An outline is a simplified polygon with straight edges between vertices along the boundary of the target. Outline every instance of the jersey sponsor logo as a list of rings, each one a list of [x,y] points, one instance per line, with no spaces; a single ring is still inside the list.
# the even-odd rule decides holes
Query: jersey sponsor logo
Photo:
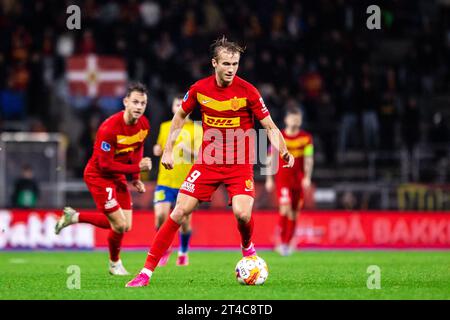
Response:
[[[186,93],[183,98],[183,102],[186,102],[189,96],[189,92],[186,92]]]
[[[142,130],[142,128],[139,132],[131,136],[119,135],[117,135],[117,143],[127,145],[129,145],[141,142],[145,139],[148,133],[148,130]]]
[[[183,190],[187,191],[191,193],[194,193],[195,189],[195,184],[193,183],[189,183],[191,182],[184,181],[180,189]]]
[[[116,206],[117,206],[118,203],[117,203],[116,199],[112,199],[108,201],[107,201],[104,206],[105,209],[110,209]]]
[[[197,92],[197,101],[201,104],[206,107],[220,112],[225,111],[236,111],[247,106],[247,98],[243,97],[239,98],[235,96],[234,98],[226,100],[220,101],[207,96]]]
[[[239,127],[240,125],[240,117],[227,118],[215,117],[209,116],[205,114],[204,117],[204,121],[208,126],[222,128],[228,128]]]
[[[101,144],[101,150],[106,151],[104,152],[109,152],[111,149],[111,145],[105,141],[102,141]]]

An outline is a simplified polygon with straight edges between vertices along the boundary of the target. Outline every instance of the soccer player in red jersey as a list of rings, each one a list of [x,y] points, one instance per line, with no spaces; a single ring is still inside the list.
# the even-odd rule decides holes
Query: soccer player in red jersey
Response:
[[[294,158],[288,151],[281,133],[270,117],[269,112],[256,88],[236,75],[243,48],[223,37],[212,44],[212,65],[215,71],[213,75],[200,80],[191,86],[184,98],[181,107],[173,117],[169,136],[161,161],[168,170],[174,167],[173,152],[174,144],[187,116],[199,105],[202,114],[203,142],[197,159],[180,188],[175,207],[155,236],[144,266],[140,273],[125,286],[130,287],[140,287],[148,285],[151,276],[160,259],[170,245],[184,218],[190,215],[200,201],[209,201],[213,193],[222,183],[226,186],[233,212],[237,220],[237,226],[241,236],[241,248],[244,256],[256,255],[256,251],[251,239],[253,231],[253,220],[251,214],[255,193],[253,179],[252,149],[254,145],[254,115],[258,119],[267,132],[271,143],[278,149],[287,166],[294,165]]]
[[[303,116],[301,110],[297,108],[291,108],[287,110],[285,118],[285,128],[282,133],[289,151],[295,158],[294,166],[291,168],[282,167],[274,169],[275,175],[275,181],[279,206],[279,219],[276,249],[283,257],[291,254],[293,249],[290,244],[295,232],[295,228],[299,210],[302,209],[304,190],[310,187],[313,167],[313,152],[314,152],[312,135],[301,129]],[[274,180],[271,175],[267,175],[265,188],[269,193],[274,189]],[[276,159],[272,159],[273,166],[280,162],[280,158]]]
[[[122,240],[125,232],[130,231],[132,223],[132,205],[131,196],[127,186],[126,174],[132,174],[132,184],[140,194],[145,192],[145,185],[140,179],[140,172],[150,171],[152,166],[150,157],[143,157],[144,141],[148,135],[150,128],[148,120],[144,115],[147,102],[147,91],[144,85],[137,83],[133,83],[128,88],[123,102],[125,110],[112,115],[101,124],[96,135],[93,153],[84,171],[84,180],[96,204],[97,209],[105,214],[91,213],[80,213],[69,207],[65,207],[62,215],[55,227],[55,233],[59,234],[64,227],[76,223],[88,223],[104,229],[110,229],[108,240],[110,261],[109,266],[110,273],[114,275],[127,275],[128,273],[124,267],[119,256]]]

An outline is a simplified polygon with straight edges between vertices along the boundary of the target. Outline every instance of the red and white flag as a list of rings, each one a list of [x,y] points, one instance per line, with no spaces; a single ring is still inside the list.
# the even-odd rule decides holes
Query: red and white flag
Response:
[[[120,96],[125,93],[127,80],[127,75],[125,62],[123,59],[115,57],[91,54],[87,55],[80,55],[71,57],[67,59],[66,77],[68,82],[70,94],[75,95],[79,95],[92,97],[107,96]]]

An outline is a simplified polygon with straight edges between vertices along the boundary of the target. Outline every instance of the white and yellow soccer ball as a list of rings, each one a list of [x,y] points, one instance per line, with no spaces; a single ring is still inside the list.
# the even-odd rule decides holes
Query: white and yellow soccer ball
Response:
[[[236,278],[239,283],[247,285],[260,285],[264,283],[267,279],[269,274],[268,267],[266,263],[263,259],[258,256],[250,256],[244,257],[237,263],[235,270],[236,274]]]

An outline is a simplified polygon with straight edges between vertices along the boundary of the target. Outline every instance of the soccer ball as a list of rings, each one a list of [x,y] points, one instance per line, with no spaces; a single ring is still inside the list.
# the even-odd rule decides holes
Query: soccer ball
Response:
[[[236,274],[236,278],[239,283],[247,285],[261,285],[267,280],[268,276],[268,267],[265,261],[261,258],[257,256],[249,256],[247,257],[243,257],[237,264],[235,270]]]

